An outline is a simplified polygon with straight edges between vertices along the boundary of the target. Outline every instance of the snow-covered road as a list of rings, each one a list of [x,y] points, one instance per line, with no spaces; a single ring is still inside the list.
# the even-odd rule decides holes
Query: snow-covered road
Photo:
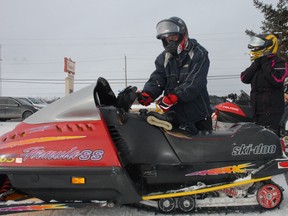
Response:
[[[111,208],[105,207],[101,207],[94,205],[96,206],[91,206],[78,209],[53,210],[37,212],[23,213],[13,214],[19,216],[61,216],[65,215],[74,216],[80,215],[91,216],[99,215],[104,216],[150,216],[155,215],[155,213],[149,211],[139,210],[135,208],[124,206],[118,206]],[[281,216],[288,215],[288,188],[285,180],[283,175],[280,175],[273,178],[274,181],[283,187],[284,191],[284,199],[279,209],[268,211],[262,212],[260,216]],[[13,129],[18,123],[16,122],[0,122],[0,135],[1,135]],[[205,213],[201,212],[201,213],[194,212],[190,214],[179,214],[179,216],[193,215],[194,216],[201,215],[201,216],[205,215],[214,216],[227,215],[225,212],[215,213]],[[241,212],[234,212],[227,214],[230,216],[239,216],[244,214]],[[260,212],[258,211],[254,212],[244,213],[250,216],[258,216]],[[173,214],[173,216],[177,216],[177,214]],[[163,215],[161,214],[157,214],[158,216]],[[167,216],[167,214],[164,215]]]

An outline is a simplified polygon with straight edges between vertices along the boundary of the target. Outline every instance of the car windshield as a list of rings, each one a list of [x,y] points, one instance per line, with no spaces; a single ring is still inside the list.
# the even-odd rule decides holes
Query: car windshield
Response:
[[[32,105],[27,99],[23,98],[17,98],[17,99],[22,105],[26,105],[31,106]]]
[[[29,97],[29,99],[33,102],[31,103],[38,104],[43,104],[43,102],[42,102],[38,99],[37,98],[33,98]]]

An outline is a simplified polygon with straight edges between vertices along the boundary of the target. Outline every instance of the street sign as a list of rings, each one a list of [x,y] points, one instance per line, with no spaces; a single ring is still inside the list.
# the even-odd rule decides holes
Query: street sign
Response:
[[[75,72],[75,62],[73,61],[69,58],[69,60],[66,56],[64,59],[64,72],[66,72],[70,74],[73,74],[74,76]]]
[[[65,79],[65,93],[66,95],[70,94],[74,92],[74,83],[75,67],[75,62],[71,60],[71,58],[64,57],[64,72],[67,72],[67,77]]]

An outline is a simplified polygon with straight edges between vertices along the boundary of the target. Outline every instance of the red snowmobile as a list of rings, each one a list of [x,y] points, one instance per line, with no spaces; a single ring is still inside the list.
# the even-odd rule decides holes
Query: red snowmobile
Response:
[[[251,122],[253,121],[252,116],[252,108],[250,103],[250,99],[249,95],[242,90],[241,91],[241,95],[240,93],[239,97],[235,94],[229,94],[226,99],[226,102],[221,103],[215,106],[215,112],[214,119],[221,122],[235,123],[242,122]]]
[[[252,107],[250,103],[250,99],[249,95],[242,90],[239,96],[235,94],[229,94],[227,97],[226,102],[221,103],[215,106],[215,111],[213,115],[213,120],[215,120],[215,127],[216,129],[218,125],[218,121],[224,123],[228,123],[249,122],[253,122],[252,113]],[[285,112],[283,115],[279,124],[280,126],[280,137],[283,139],[288,136],[288,115],[287,108]],[[288,146],[286,146],[287,150]]]
[[[131,113],[130,108],[137,96],[136,87],[126,87],[116,98],[105,78],[99,78],[97,83],[54,102],[26,119],[12,131],[1,136],[0,151],[1,196],[0,213],[5,214],[18,212],[77,207],[89,204],[105,203],[124,204],[137,204],[155,207],[156,211],[167,212],[180,211],[189,212],[198,208],[227,206],[256,205],[266,209],[272,209],[280,205],[283,198],[281,187],[272,181],[273,175],[288,174],[288,159],[284,153],[279,137],[270,131],[252,123],[237,123],[227,131],[214,131],[209,134],[200,133],[192,137],[187,137],[173,131],[167,131],[147,123],[147,112]]]

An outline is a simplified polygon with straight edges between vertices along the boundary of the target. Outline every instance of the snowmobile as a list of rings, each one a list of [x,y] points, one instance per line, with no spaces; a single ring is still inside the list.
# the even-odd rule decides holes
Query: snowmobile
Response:
[[[226,99],[226,101],[215,106],[215,110],[214,119],[221,122],[235,123],[240,122],[253,122],[252,115],[252,107],[250,103],[250,98],[248,94],[242,90],[239,96],[235,94],[229,94]]]
[[[229,206],[257,205],[265,209],[277,208],[283,200],[282,187],[273,182],[272,177],[284,173],[287,182],[288,159],[284,153],[281,141],[273,132],[252,123],[237,123],[226,131],[213,131],[209,134],[200,132],[196,135],[189,137],[173,130],[167,131],[147,123],[146,119],[149,114],[145,109],[138,112],[131,112],[131,106],[137,97],[137,87],[128,86],[116,97],[106,79],[98,78],[97,83],[66,96],[40,110],[16,126],[14,130],[1,136],[0,141],[0,175],[1,179],[0,206],[0,214],[20,212],[71,208],[100,203],[124,205],[133,204],[152,207],[157,211],[168,213],[175,211],[189,212],[199,208]]]
[[[250,102],[250,98],[248,94],[242,90],[239,92],[241,92],[239,96],[235,94],[229,94],[227,97],[225,102],[216,105],[215,107],[215,111],[213,116],[215,121],[225,122],[229,123],[246,122],[253,122],[252,111],[252,107]],[[286,108],[285,112],[282,117],[280,123],[281,133],[282,137],[288,135],[288,113]]]
[[[229,94],[227,97],[226,101],[215,106],[215,111],[212,116],[213,116],[213,120],[215,121],[215,129],[219,128],[218,127],[218,122],[221,122],[222,125],[226,123],[226,127],[228,127],[234,123],[241,122],[253,122],[252,111],[252,107],[250,102],[250,98],[248,94],[242,90],[239,92],[241,92],[239,96],[235,94]],[[285,143],[285,148],[286,148],[285,152],[288,152],[288,113],[287,109],[286,109],[283,115],[279,124],[280,128],[280,134],[279,134],[281,138]]]

